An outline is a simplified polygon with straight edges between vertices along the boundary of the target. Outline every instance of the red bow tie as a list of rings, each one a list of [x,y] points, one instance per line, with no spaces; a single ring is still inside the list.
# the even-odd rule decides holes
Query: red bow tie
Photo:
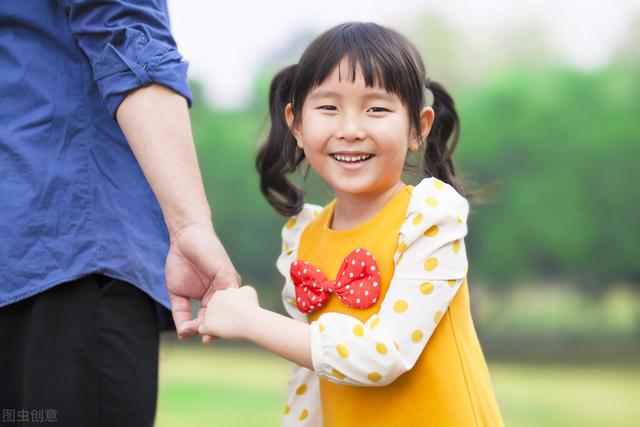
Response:
[[[290,269],[290,274],[295,286],[296,298],[296,303],[299,310],[304,313],[315,311],[324,305],[333,292],[346,306],[357,308],[366,308],[376,303],[380,290],[380,276],[375,259],[366,249],[358,248],[351,252],[344,260],[335,280],[329,280],[314,266],[301,260],[293,262]]]

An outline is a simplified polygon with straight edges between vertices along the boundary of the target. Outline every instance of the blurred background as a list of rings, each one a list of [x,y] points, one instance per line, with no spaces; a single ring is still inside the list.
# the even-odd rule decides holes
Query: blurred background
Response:
[[[307,44],[322,31],[345,21],[373,21],[394,28],[409,37],[423,54],[429,77],[444,84],[453,95],[461,117],[461,140],[453,159],[467,189],[490,188],[482,201],[472,203],[467,244],[472,311],[505,422],[509,426],[640,426],[640,248],[640,4],[636,1],[462,1],[374,0],[303,2],[293,0],[216,2],[174,0],[169,2],[175,38],[190,67],[195,99],[191,114],[196,144],[217,231],[244,280],[258,289],[263,305],[282,312],[278,298],[283,281],[274,267],[280,248],[280,230],[285,221],[262,199],[253,162],[257,148],[268,129],[267,93],[270,80],[280,68],[296,62]],[[247,344],[220,342],[204,347],[196,343],[177,343],[173,334],[166,334],[162,342],[157,426],[278,426],[284,404],[290,364]],[[325,204],[333,196],[312,174],[304,183],[310,203]]]

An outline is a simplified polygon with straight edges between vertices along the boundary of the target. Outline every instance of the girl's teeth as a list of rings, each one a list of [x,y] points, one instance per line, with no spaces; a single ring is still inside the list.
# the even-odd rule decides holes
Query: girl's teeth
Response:
[[[366,160],[371,156],[369,155],[352,156],[338,155],[334,155],[335,158],[340,161],[349,162],[356,162]]]

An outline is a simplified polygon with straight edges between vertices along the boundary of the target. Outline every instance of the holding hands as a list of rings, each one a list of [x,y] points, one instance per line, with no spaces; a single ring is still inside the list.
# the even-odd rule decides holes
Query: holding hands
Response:
[[[171,234],[171,242],[166,264],[166,275],[169,297],[171,301],[174,320],[178,334],[182,338],[188,338],[198,333],[198,326],[209,301],[215,293],[228,288],[237,288],[240,282],[240,278],[222,245],[213,231],[210,221],[204,221],[182,228],[179,232]],[[201,306],[195,320],[191,320],[191,312],[190,299],[200,300]],[[203,343],[211,339],[204,337]]]
[[[257,294],[254,288],[250,286],[243,286],[239,288],[231,288],[217,291],[210,299],[198,330],[199,334],[214,336],[227,339],[248,339],[250,334],[250,329],[255,321],[256,315],[260,309]]]

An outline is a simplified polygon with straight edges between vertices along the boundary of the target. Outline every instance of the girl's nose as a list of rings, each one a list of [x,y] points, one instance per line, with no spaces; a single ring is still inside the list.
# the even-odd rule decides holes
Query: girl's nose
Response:
[[[366,134],[364,130],[357,119],[351,118],[345,118],[342,122],[342,124],[336,133],[336,138],[348,141],[356,141],[365,139]]]

